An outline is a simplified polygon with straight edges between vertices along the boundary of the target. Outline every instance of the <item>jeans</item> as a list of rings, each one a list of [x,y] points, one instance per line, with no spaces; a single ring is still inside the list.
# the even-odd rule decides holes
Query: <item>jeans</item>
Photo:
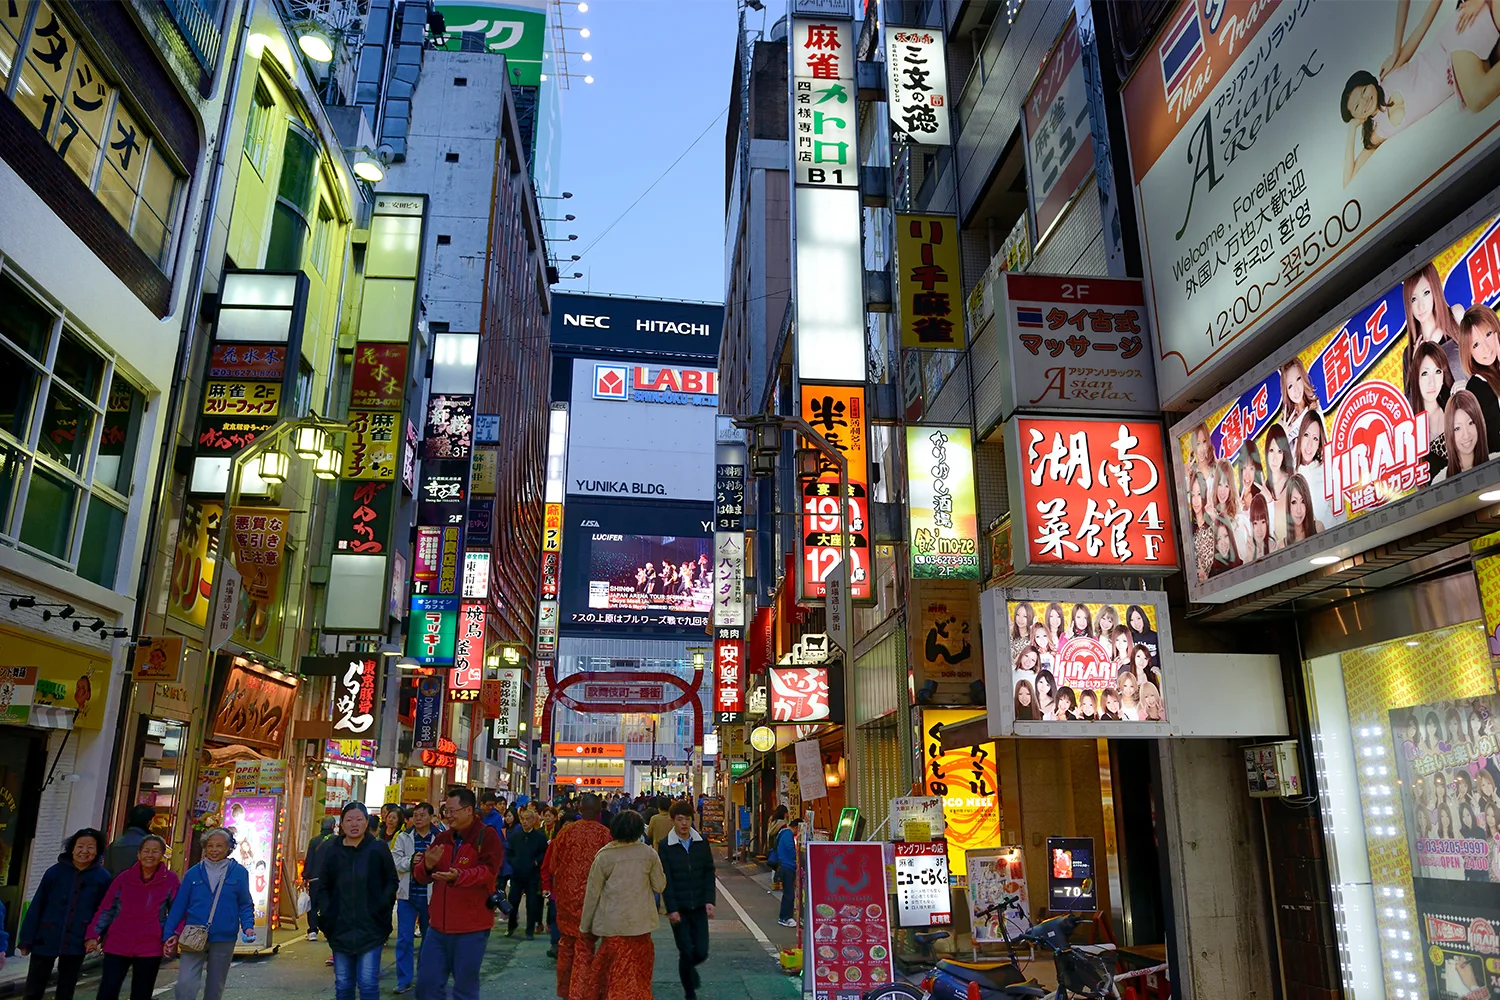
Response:
[[[510,879],[509,896],[511,911],[508,918],[508,926],[511,931],[516,930],[519,914],[519,904],[524,895],[526,902],[526,930],[529,935],[544,923],[541,899],[539,873],[533,872],[528,875],[512,875]]]
[[[709,920],[706,907],[679,910],[680,920],[671,926],[679,954],[678,969],[681,982],[687,996],[691,997],[695,995],[696,966],[707,959],[709,951]]]
[[[58,975],[56,990],[56,1000],[72,1000],[84,959],[83,955],[50,956],[33,953],[30,957],[23,993],[24,1000],[40,1000],[46,990],[55,962]]]
[[[395,948],[395,958],[398,988],[407,988],[413,984],[413,970],[415,929],[419,926],[424,937],[429,931],[428,897],[424,895],[415,898],[397,901],[397,936]]]
[[[334,952],[335,1000],[355,1000],[357,986],[359,1000],[379,1000],[379,974],[382,949],[378,946],[357,954]]]
[[[479,1000],[479,974],[490,931],[486,930],[450,935],[431,928],[423,935],[421,959],[418,966],[416,985],[417,1000],[445,1000],[450,975],[453,982],[451,994],[452,1000]]]
[[[151,957],[129,957],[105,953],[104,957],[97,1000],[118,1000],[128,970],[131,975],[130,1000],[152,1000],[156,979],[163,959],[161,954]]]
[[[182,952],[174,994],[176,1000],[199,1000],[201,987],[202,1000],[222,1000],[227,978],[233,958],[235,941],[210,942],[205,952]]]
[[[780,907],[779,919],[788,920],[794,917],[796,897],[796,880],[794,876],[784,878]]]

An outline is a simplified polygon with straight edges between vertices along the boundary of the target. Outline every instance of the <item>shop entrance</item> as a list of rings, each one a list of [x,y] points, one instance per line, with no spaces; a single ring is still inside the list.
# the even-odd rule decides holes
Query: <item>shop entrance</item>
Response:
[[[22,914],[22,899],[27,876],[26,863],[35,833],[47,758],[45,733],[7,727],[9,731],[0,734],[0,902],[6,907],[6,930],[14,941]]]

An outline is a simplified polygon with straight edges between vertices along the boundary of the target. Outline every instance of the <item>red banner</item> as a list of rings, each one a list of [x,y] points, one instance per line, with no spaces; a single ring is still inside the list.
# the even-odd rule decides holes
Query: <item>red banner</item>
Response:
[[[744,684],[745,641],[738,639],[716,639],[713,646],[715,667],[714,690],[714,710],[716,714],[729,713],[741,713],[745,711]]]
[[[892,982],[891,941],[883,849],[880,843],[813,842],[806,845],[811,908],[807,916],[813,941],[812,962],[815,1000],[860,1000],[867,991]]]

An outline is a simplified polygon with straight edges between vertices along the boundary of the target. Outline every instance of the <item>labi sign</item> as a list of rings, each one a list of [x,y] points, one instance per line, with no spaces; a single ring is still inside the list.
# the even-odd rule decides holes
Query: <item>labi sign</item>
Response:
[[[1190,592],[1194,600],[1231,600],[1256,573],[1241,568],[1276,562],[1279,554],[1294,547],[1310,556],[1334,542],[1348,544],[1350,533],[1324,537],[1352,521],[1500,457],[1500,324],[1493,307],[1500,298],[1500,219],[1490,219],[1420,265],[1337,327],[1268,366],[1233,398],[1218,401],[1174,429]]]

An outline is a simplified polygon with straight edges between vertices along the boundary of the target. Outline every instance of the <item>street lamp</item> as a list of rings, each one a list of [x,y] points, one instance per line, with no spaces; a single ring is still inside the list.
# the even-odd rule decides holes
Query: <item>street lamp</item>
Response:
[[[820,470],[831,466],[838,471],[839,548],[844,580],[839,601],[844,623],[852,621],[852,600],[853,573],[850,559],[848,463],[844,455],[806,422],[796,417],[773,415],[734,418],[734,425],[751,432],[752,469],[755,475],[775,475],[776,455],[780,453],[782,433],[789,430],[799,434],[810,447],[798,447],[795,456],[799,481],[810,472],[807,482],[815,480]],[[844,660],[845,743],[847,756],[858,762],[860,735],[855,713],[857,672],[851,662],[853,650],[841,650]],[[851,768],[845,783],[846,802],[858,804],[855,768]]]

